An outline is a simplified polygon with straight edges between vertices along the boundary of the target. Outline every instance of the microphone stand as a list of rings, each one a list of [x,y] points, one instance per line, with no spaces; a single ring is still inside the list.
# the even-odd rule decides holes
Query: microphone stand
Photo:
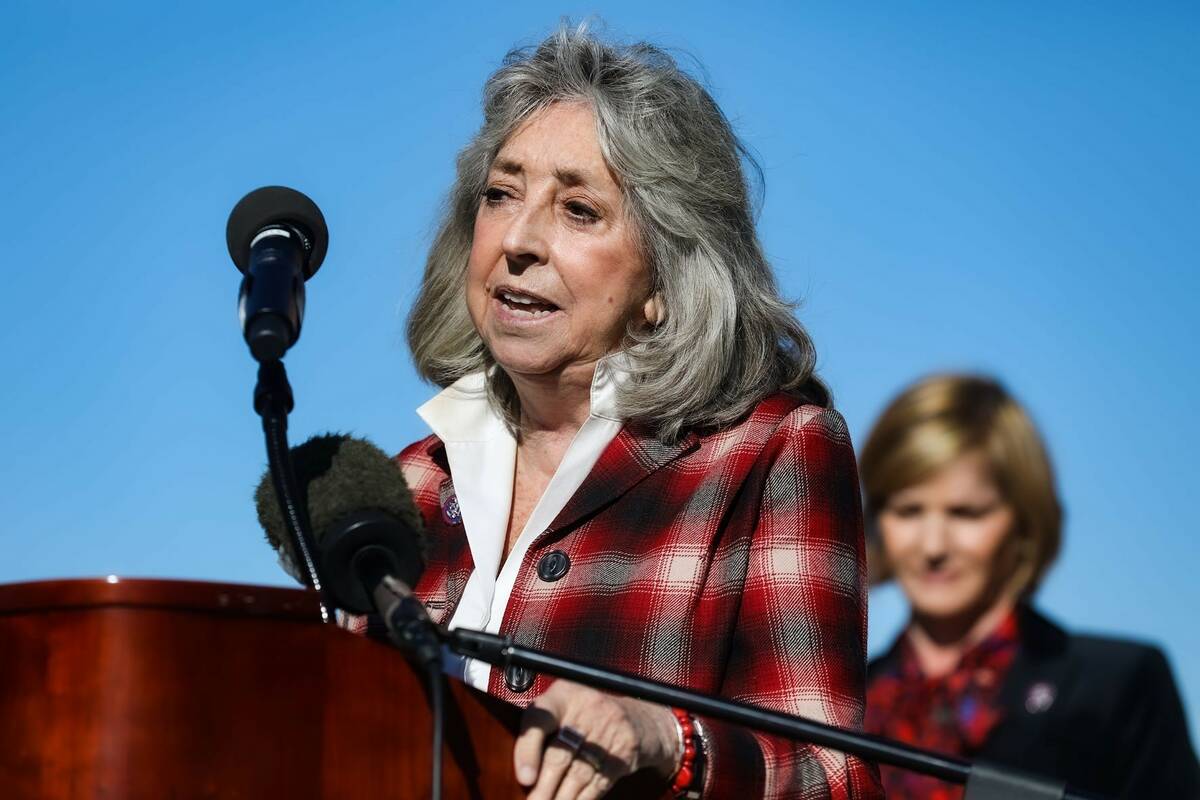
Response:
[[[798,741],[806,742],[877,762],[928,775],[966,787],[964,800],[1101,800],[1095,796],[1069,790],[1064,783],[985,763],[969,762],[874,736],[740,702],[715,697],[622,672],[605,669],[516,644],[511,637],[460,628],[448,631],[430,622],[422,605],[403,587],[406,602],[381,603],[379,609],[393,641],[401,647],[427,653],[438,641],[452,652],[504,668],[516,666],[574,681],[581,684],[677,708]],[[389,578],[384,581],[394,593],[399,582]]]
[[[257,383],[254,392],[254,409],[262,418],[270,474],[282,516],[292,541],[292,551],[298,555],[302,563],[298,566],[303,570],[310,583],[318,592],[321,617],[325,625],[333,621],[328,609],[333,606],[328,591],[320,579],[313,555],[316,550],[307,511],[307,504],[302,502],[291,461],[287,438],[287,416],[294,407],[293,395],[282,360],[265,360],[259,363]]]

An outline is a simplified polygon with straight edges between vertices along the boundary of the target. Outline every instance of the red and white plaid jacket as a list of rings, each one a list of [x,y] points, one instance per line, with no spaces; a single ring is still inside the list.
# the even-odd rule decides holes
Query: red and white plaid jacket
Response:
[[[522,645],[710,693],[860,730],[864,711],[866,598],[862,522],[855,459],[841,415],[778,393],[762,401],[747,419],[728,429],[663,445],[646,431],[627,425],[609,445],[577,492],[526,553],[499,631]],[[737,726],[702,718],[708,750],[706,797],[882,798],[875,766],[831,751],[753,733]],[[415,590],[437,623],[449,622],[473,567],[442,442],[433,435],[406,448],[397,458],[427,525],[429,563]],[[552,678],[493,670],[488,693],[524,706],[546,690]]]

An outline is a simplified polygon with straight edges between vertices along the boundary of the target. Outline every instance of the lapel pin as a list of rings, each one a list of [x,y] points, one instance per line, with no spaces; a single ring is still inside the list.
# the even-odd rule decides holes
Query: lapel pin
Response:
[[[1052,705],[1056,698],[1056,691],[1053,685],[1047,682],[1042,681],[1034,684],[1028,689],[1025,700],[1025,708],[1028,713],[1035,714],[1047,711]]]
[[[462,521],[461,509],[451,481],[447,480],[441,484],[439,491],[443,521],[448,525],[459,525]]]

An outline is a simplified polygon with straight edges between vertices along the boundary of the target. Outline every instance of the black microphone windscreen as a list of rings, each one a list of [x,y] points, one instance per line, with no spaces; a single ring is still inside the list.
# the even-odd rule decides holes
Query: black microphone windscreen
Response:
[[[306,238],[307,255],[304,265],[304,279],[311,278],[323,261],[328,247],[329,237],[327,225],[320,209],[309,197],[291,188],[279,186],[265,186],[248,193],[236,204],[227,221],[226,236],[230,256],[240,271],[245,272],[249,264],[252,240],[263,228],[275,224],[289,224],[299,228]]]
[[[389,456],[371,442],[345,435],[326,434],[314,437],[290,451],[299,491],[299,501],[307,506],[314,538],[319,549],[324,537],[352,515],[366,511],[378,511],[396,518],[411,535],[419,537],[423,523],[402,473]],[[255,493],[255,501],[259,520],[270,544],[280,554],[288,571],[298,575],[298,561],[268,472],[262,478]]]

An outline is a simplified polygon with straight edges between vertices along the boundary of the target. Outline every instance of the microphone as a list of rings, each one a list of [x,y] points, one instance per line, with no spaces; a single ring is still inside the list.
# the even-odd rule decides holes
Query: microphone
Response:
[[[304,283],[319,269],[327,250],[329,234],[322,213],[312,200],[294,189],[269,185],[250,192],[235,205],[227,222],[226,235],[228,249],[234,263],[244,276],[239,293],[239,314],[244,336],[254,358],[261,363],[277,362],[299,337],[305,302]]]
[[[383,612],[379,590],[386,589],[389,596],[411,596],[410,590],[424,569],[423,523],[401,471],[383,451],[366,440],[343,435],[327,434],[312,438],[291,450],[301,504],[307,507],[318,553],[319,574],[336,606],[353,613]],[[269,543],[278,552],[285,571],[305,583],[269,473],[264,475],[255,492],[256,511]]]
[[[290,451],[301,506],[307,506],[320,562],[319,575],[335,606],[360,615],[376,610],[386,626],[389,638],[419,663],[427,674],[432,718],[432,799],[441,800],[444,729],[444,679],[441,673],[441,634],[411,590],[424,568],[422,520],[401,471],[382,450],[365,440],[335,433],[313,437]],[[301,577],[289,532],[276,498],[270,471],[262,477],[255,494],[256,509],[268,541],[279,553],[281,565],[295,577]]]

